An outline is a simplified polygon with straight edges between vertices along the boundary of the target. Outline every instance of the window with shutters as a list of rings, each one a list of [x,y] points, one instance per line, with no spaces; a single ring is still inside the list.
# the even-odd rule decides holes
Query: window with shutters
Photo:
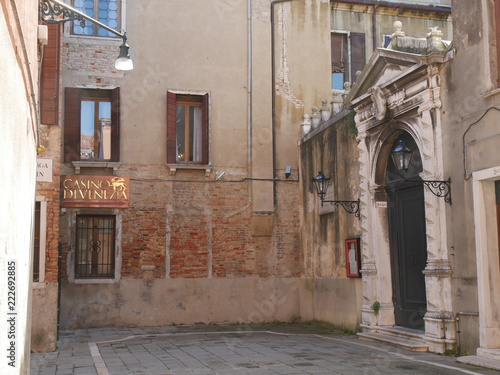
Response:
[[[115,274],[115,216],[111,215],[76,215],[76,229],[75,278],[114,278]]]
[[[201,164],[205,165],[209,163],[209,116],[208,109],[209,99],[208,94],[199,95],[195,94],[182,94],[169,91],[167,94],[167,164]]]
[[[73,7],[77,10],[93,18],[117,31],[121,30],[120,21],[120,15],[121,11],[120,6],[121,0],[73,0]],[[73,21],[72,28],[72,34],[75,35],[94,36],[103,37],[117,37],[116,35],[89,21],[85,21],[83,28],[80,21]]]
[[[119,88],[110,90],[66,88],[65,93],[64,149],[64,162],[81,161],[119,161],[119,143]]]
[[[45,281],[45,265],[46,243],[46,221],[47,203],[44,197],[37,197],[35,202],[34,223],[33,253],[33,269],[32,267],[33,282],[41,282]]]
[[[343,89],[344,82],[349,82],[354,83],[356,79],[356,73],[362,70],[366,62],[365,41],[365,33],[347,32],[331,32],[331,57],[332,79],[332,89]]]

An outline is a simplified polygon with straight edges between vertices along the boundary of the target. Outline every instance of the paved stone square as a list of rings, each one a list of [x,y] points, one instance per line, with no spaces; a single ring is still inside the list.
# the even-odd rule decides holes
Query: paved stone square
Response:
[[[50,353],[31,353],[31,375],[120,375],[124,374],[145,375],[209,375],[250,374],[254,375],[277,374],[344,374],[348,375],[389,374],[499,374],[496,371],[458,363],[455,357],[443,356],[427,353],[414,353],[400,350],[393,347],[359,340],[356,335],[350,335],[313,324],[272,324],[268,325],[210,325],[131,328],[110,328],[68,331],[61,332],[58,351]]]

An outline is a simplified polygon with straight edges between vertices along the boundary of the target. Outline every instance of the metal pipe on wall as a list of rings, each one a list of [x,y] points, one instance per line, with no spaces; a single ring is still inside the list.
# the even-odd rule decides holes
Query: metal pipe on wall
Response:
[[[247,0],[247,48],[248,52],[247,69],[247,125],[247,148],[248,146],[247,155],[247,163],[248,167],[247,175],[253,175],[249,172],[253,166],[252,161],[252,149],[253,141],[252,143],[253,127],[253,104],[252,100],[253,90],[252,84],[253,76],[253,50],[252,45],[253,41],[252,36],[253,31],[252,18],[252,0]],[[250,202],[252,194],[250,190],[249,195]]]

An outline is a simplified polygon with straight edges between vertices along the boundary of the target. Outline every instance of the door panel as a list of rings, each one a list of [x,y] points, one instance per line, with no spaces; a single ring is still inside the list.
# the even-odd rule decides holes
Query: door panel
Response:
[[[425,217],[423,185],[404,187],[397,190],[392,194],[391,215],[391,254],[393,274],[393,287],[396,324],[413,329],[424,329],[423,317],[426,311],[426,301],[425,278],[422,272],[425,268],[427,259]]]

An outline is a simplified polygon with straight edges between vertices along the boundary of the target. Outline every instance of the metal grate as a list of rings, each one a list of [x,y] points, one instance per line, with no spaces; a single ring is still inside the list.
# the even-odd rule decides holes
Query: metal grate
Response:
[[[109,215],[102,215],[98,216],[88,215],[77,215],[76,222],[76,250],[75,277],[80,278],[105,278],[114,277],[115,253],[115,216]]]

